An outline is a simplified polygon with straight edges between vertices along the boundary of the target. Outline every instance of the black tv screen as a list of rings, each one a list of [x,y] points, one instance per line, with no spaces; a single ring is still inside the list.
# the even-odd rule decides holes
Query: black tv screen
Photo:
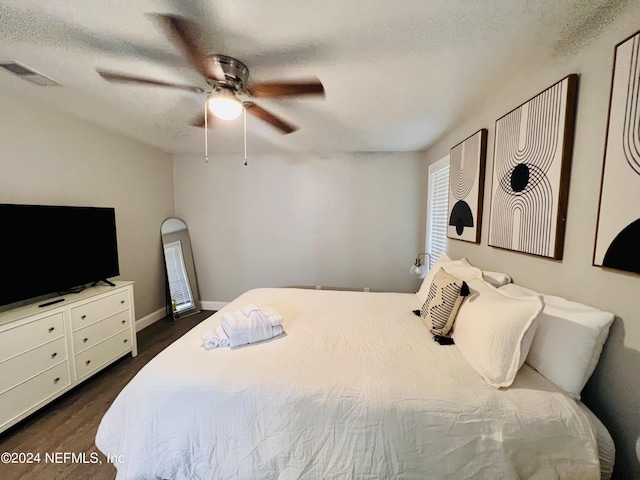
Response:
[[[0,224],[2,228],[0,235],[0,250],[3,254],[2,271],[0,278],[0,306],[55,293],[63,293],[77,287],[119,275],[115,214],[114,208],[55,206],[0,204]]]

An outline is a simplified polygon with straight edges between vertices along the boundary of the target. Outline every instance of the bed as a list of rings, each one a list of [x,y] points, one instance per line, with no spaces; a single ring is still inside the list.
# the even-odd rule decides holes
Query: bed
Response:
[[[265,288],[248,291],[176,341],[150,362],[127,384],[102,419],[95,443],[105,455],[121,459],[116,465],[118,479],[407,479],[444,478],[469,479],[599,479],[601,475],[596,430],[587,410],[525,362],[509,388],[496,388],[488,384],[463,356],[457,346],[438,345],[414,311],[423,304],[416,294],[351,292],[286,288]],[[284,334],[268,341],[234,349],[220,348],[208,351],[202,347],[201,333],[215,328],[223,311],[234,311],[247,304],[270,305],[284,317]]]

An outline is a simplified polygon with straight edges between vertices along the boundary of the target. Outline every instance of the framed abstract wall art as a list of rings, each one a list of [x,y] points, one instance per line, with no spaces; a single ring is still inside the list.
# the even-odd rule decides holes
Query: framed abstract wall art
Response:
[[[640,273],[640,255],[638,251],[640,244],[640,102],[640,31],[638,33],[618,44],[615,49],[614,62],[602,180],[593,265]]]
[[[524,253],[561,260],[563,252],[573,139],[578,78],[577,74],[571,74],[496,121],[489,241],[489,245]]]
[[[487,129],[482,129],[450,149],[449,192],[448,209],[448,218],[447,237],[454,239],[476,243],[480,242],[486,155]]]

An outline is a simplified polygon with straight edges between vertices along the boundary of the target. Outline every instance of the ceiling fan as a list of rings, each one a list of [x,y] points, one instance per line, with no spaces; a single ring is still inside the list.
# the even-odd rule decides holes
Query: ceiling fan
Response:
[[[180,89],[197,93],[207,93],[206,110],[191,121],[191,125],[201,127],[211,125],[209,112],[221,119],[228,120],[236,118],[244,111],[269,124],[285,135],[299,129],[249,100],[240,100],[240,96],[254,98],[275,98],[311,95],[324,96],[324,87],[318,79],[303,81],[289,81],[262,83],[249,83],[249,69],[244,63],[230,56],[208,53],[200,41],[202,35],[199,26],[191,20],[175,15],[159,14],[155,16],[169,37],[186,55],[190,63],[204,78],[211,88],[206,90],[196,86],[178,84],[152,79],[98,69],[99,75],[107,81],[157,86]]]

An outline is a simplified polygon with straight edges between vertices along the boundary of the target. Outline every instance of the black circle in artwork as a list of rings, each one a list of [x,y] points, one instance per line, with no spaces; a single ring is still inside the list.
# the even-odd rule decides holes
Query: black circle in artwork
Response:
[[[609,246],[603,259],[602,265],[605,267],[613,268],[631,272],[640,273],[640,257],[637,251],[640,244],[640,219],[637,219],[622,230],[615,238]]]
[[[514,192],[522,192],[527,186],[529,182],[530,174],[529,167],[525,164],[518,164],[513,170],[511,174],[511,186]]]

